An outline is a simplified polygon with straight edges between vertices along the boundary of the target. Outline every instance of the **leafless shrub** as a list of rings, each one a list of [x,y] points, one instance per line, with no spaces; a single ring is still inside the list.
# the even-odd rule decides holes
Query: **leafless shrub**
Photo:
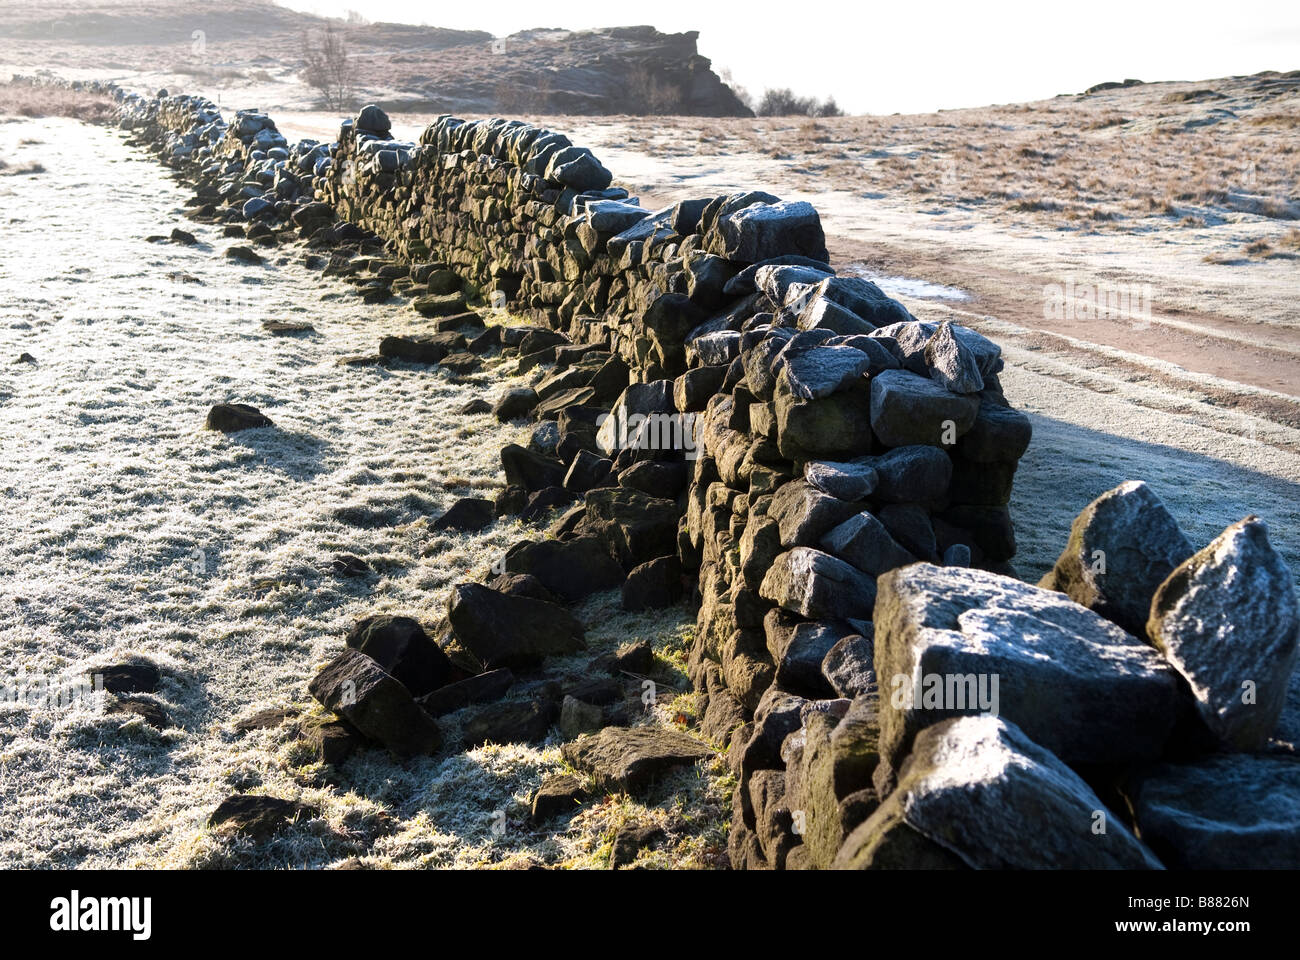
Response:
[[[815,97],[800,97],[794,94],[790,88],[767,88],[755,112],[761,116],[799,116],[824,117],[841,116],[842,112],[833,97],[829,97],[824,101],[818,102]]]
[[[354,97],[355,79],[355,65],[348,52],[346,42],[341,32],[331,22],[321,31],[314,34],[310,32],[304,34],[302,44],[304,65],[303,80],[322,95],[328,110],[343,110],[351,106]]]

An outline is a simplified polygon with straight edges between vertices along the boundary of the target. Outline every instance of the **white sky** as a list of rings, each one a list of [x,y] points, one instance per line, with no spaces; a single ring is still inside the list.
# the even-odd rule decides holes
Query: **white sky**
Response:
[[[1035,100],[1078,91],[1099,82],[1133,77],[1144,80],[1197,80],[1262,71],[1300,69],[1300,2],[1281,0],[1191,0],[1169,3],[1109,0],[966,2],[816,0],[806,4],[760,0],[738,4],[657,0],[653,3],[620,3],[615,0],[569,0],[553,8],[564,13],[539,13],[537,0],[489,0],[485,3],[434,4],[421,0],[278,0],[293,9],[340,17],[353,8],[369,19],[488,31],[499,37],[533,26],[576,29],[649,23],[666,32],[700,30],[699,49],[719,72],[729,67],[735,80],[755,92],[769,86],[789,86],[801,95],[835,96],[842,107],[854,113],[928,112],[937,109]]]

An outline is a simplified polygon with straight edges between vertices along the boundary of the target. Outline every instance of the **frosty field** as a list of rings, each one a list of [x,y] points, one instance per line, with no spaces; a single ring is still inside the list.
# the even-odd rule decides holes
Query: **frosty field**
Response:
[[[109,129],[52,119],[0,123],[0,157],[43,170],[0,178],[5,234],[0,260],[0,685],[62,683],[139,654],[164,669],[157,699],[173,724],[164,733],[90,703],[73,710],[27,700],[0,703],[0,866],[330,866],[356,857],[371,865],[596,864],[610,826],[624,817],[664,818],[683,809],[706,824],[671,853],[676,865],[713,865],[720,777],[685,772],[644,806],[611,799],[580,814],[560,840],[542,842],[519,823],[519,811],[544,774],[561,767],[555,745],[495,747],[395,764],[373,750],[349,762],[344,784],[305,763],[282,730],[235,734],[230,724],[268,706],[312,710],[305,683],[341,646],[345,630],[363,614],[394,611],[435,622],[450,584],[478,573],[524,532],[511,520],[473,536],[432,533],[428,524],[458,498],[500,486],[500,446],[527,437],[527,429],[457,412],[466,402],[523,382],[508,361],[460,383],[434,368],[340,366],[340,357],[372,352],[381,335],[422,329],[402,302],[365,306],[346,287],[303,267],[298,252],[273,253],[264,267],[225,260],[217,228],[185,222],[181,210],[189,192]],[[1198,547],[1248,512],[1261,512],[1294,574],[1300,570],[1300,432],[1286,422],[1213,403],[1221,381],[1085,342],[1040,344],[1011,320],[981,315],[982,330],[1005,345],[1007,396],[1033,419],[1035,437],[1021,465],[1012,502],[1021,577],[1035,582],[1059,553],[1073,517],[1089,500],[1126,479],[1148,480]],[[236,788],[305,800],[321,812],[257,847],[214,836],[204,823],[214,807]],[[580,608],[593,652],[638,637],[653,639],[665,663],[680,657],[690,613],[619,614],[616,594],[603,594]],[[277,427],[228,436],[201,429],[209,405],[251,402]],[[961,313],[966,303],[899,295],[921,320]],[[339,579],[329,566],[340,553],[367,557],[377,572],[365,580]],[[264,331],[263,320],[308,320],[316,332],[283,338]],[[194,247],[145,240],[178,226],[200,238]],[[1293,699],[1284,731],[1300,736],[1300,704]]]

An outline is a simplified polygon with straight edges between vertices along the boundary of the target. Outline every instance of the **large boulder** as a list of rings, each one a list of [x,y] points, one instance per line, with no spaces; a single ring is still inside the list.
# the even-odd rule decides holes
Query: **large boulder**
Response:
[[[1069,764],[1120,763],[1159,758],[1177,718],[1179,690],[1175,672],[1148,646],[1105,619],[1061,595],[986,571],[918,563],[882,575],[874,617],[876,674],[881,688],[881,752],[897,770],[919,730],[953,716],[987,713],[1003,716]]]
[[[1254,515],[1230,526],[1208,546],[1178,566],[1156,591],[1151,603],[1147,632],[1151,641],[1187,681],[1196,698],[1199,716],[1225,747],[1250,751],[1261,747],[1275,728],[1286,699],[1288,684],[1297,656],[1300,616],[1292,576],[1284,560],[1270,544],[1265,523]]]
[[[531,598],[507,595],[479,584],[461,583],[452,588],[447,600],[448,618],[456,641],[486,669],[501,667],[534,667],[545,657],[573,653],[585,648],[583,626],[567,610],[555,604]]]
[[[442,736],[437,723],[418,705],[404,686],[381,668],[373,659],[357,650],[348,649],[325,666],[309,683],[309,693],[328,709],[342,716],[356,730],[403,756],[433,753],[441,746]]]
[[[949,719],[919,733],[911,754],[900,772],[899,783],[879,809],[849,835],[833,863],[836,868],[860,869],[932,865],[937,856],[907,864],[907,853],[919,847],[915,834],[975,869],[1161,869],[1161,864],[1105,807],[1091,788],[1063,762],[1004,718],[986,716]]]
[[[1233,869],[1269,869],[1294,870],[1300,862],[1300,760],[1292,755],[1218,754],[1187,764],[1159,764],[1138,774],[1126,790],[1142,838],[1171,869],[1206,870]]]
[[[1175,567],[1192,555],[1194,549],[1156,494],[1142,481],[1129,481],[1099,496],[1074,519],[1066,546],[1055,565],[1040,581],[1038,586],[1065,593],[1076,602],[1091,609],[1139,637],[1144,635],[1153,595]]]

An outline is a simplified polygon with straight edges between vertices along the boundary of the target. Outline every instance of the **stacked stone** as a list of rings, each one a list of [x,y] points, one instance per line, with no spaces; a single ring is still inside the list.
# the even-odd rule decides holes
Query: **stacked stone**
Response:
[[[414,145],[395,142],[383,112],[367,107],[333,144],[285,144],[267,116],[243,111],[229,128],[205,99],[137,96],[114,89],[124,124],[199,182],[199,210],[262,242],[296,233],[334,251],[329,273],[373,272],[428,291],[415,302],[440,331],[427,338],[386,338],[387,354],[449,365],[467,349],[517,354],[521,371],[546,364],[533,387],[507,392],[493,412],[540,421],[530,444],[501,451],[508,486],[498,501],[462,500],[434,525],[479,529],[504,512],[533,520],[573,502],[543,538],[512,545],[489,584],[457,584],[434,636],[405,618],[367,618],[348,636],[348,649],[315,678],[310,691],[339,717],[314,732],[327,756],[368,741],[405,755],[442,749],[441,714],[486,702],[465,724],[467,743],[541,740],[557,717],[567,739],[566,759],[613,789],[640,789],[628,770],[662,770],[709,754],[684,734],[632,726],[616,680],[543,684],[523,701],[497,704],[521,671],[583,649],[582,627],[564,605],[621,584],[627,610],[669,605],[694,581],[700,609],[689,661],[704,736],[724,746],[737,777],[729,852],[736,868],[1115,868],[1293,866],[1300,857],[1300,724],[1291,677],[1300,647],[1300,614],[1291,574],[1256,516],[1241,520],[1198,553],[1145,484],[1126,483],[1080,513],[1057,565],[1036,588],[1008,576],[1015,543],[1007,506],[1016,465],[1030,438],[1028,419],[1008,406],[998,379],[1003,364],[997,346],[961,325],[921,323],[872,284],[833,271],[815,209],[759,193],[690,200],[651,214],[616,189],[596,159],[559,136],[518,122],[439,120]],[[466,343],[465,299],[449,293],[464,282],[558,328],[491,327]],[[646,645],[590,662],[589,673],[646,675],[654,659]],[[340,255],[385,245],[418,265]],[[574,791],[557,784],[543,799],[571,809]]]
[[[917,561],[1008,571],[1015,544],[1007,509],[1015,467],[1030,438],[1029,420],[1008,406],[997,378],[1003,363],[996,345],[960,325],[921,323],[865,280],[837,276],[822,262],[763,265],[739,275],[732,288],[753,289],[747,317],[734,328],[717,325],[687,337],[691,369],[674,383],[680,410],[699,410],[703,456],[697,460],[680,537],[680,552],[689,567],[697,567],[701,603],[690,667],[704,707],[704,731],[715,743],[728,744],[740,782],[732,836],[732,862],[749,866],[784,866],[786,847],[764,832],[750,794],[785,766],[782,741],[805,723],[807,710],[830,710],[838,720],[854,697],[874,695],[873,622],[877,577]]]

